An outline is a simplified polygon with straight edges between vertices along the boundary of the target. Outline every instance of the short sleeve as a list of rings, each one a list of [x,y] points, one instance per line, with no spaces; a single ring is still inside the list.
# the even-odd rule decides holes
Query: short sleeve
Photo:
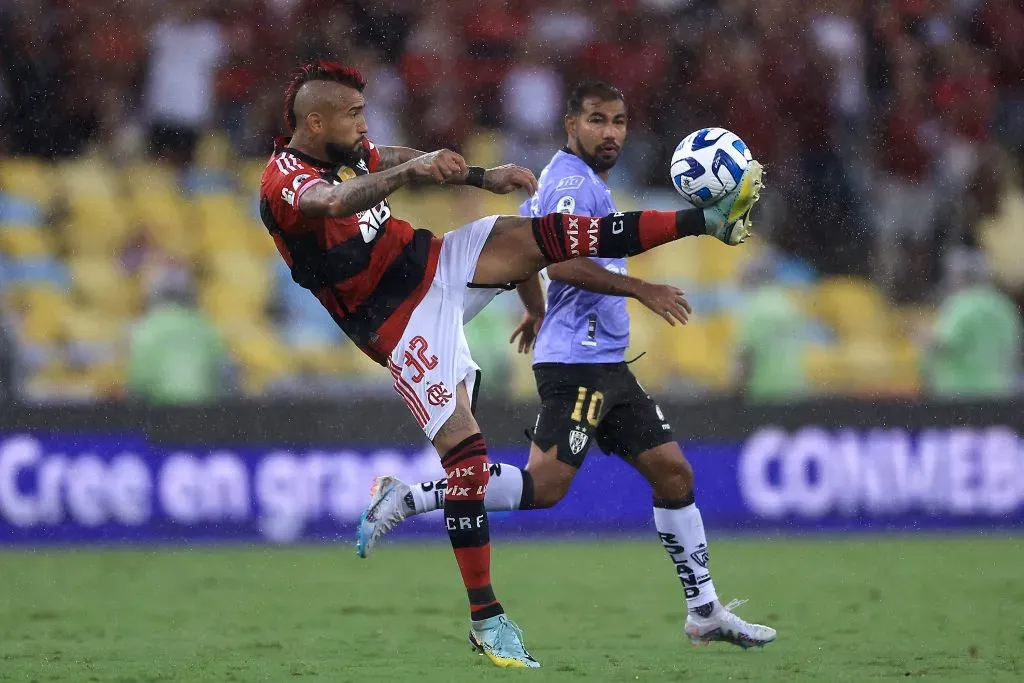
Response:
[[[318,171],[291,154],[282,153],[275,156],[268,166],[261,184],[261,196],[267,202],[275,223],[284,232],[303,232],[303,225],[307,224],[298,209],[300,197],[316,184],[327,183],[321,177]]]
[[[562,178],[543,194],[539,208],[539,214],[543,215],[551,213],[563,213],[588,216],[596,215],[596,207],[592,191],[586,178],[580,175],[570,175]]]

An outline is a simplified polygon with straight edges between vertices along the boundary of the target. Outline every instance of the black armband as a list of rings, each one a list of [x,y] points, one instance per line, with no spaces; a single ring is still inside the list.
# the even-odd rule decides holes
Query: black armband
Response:
[[[483,188],[483,184],[485,171],[484,167],[474,166],[468,167],[468,172],[465,184],[479,188]]]

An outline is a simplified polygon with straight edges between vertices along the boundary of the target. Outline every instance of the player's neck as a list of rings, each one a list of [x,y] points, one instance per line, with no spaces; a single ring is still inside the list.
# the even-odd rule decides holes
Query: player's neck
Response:
[[[325,146],[322,142],[317,142],[311,139],[309,135],[301,130],[297,130],[292,136],[288,143],[288,147],[302,153],[307,156],[317,160],[326,161],[328,155]]]

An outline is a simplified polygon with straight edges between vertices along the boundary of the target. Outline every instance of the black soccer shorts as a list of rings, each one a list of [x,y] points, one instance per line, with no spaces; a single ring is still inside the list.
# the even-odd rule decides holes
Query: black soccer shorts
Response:
[[[673,440],[672,431],[660,408],[639,383],[626,364],[622,362],[602,364],[575,364],[543,363],[533,366],[541,404],[532,439],[544,452],[557,445],[557,459],[576,468],[581,466],[592,442],[596,439],[598,447],[606,453],[618,455],[631,463],[643,452]]]

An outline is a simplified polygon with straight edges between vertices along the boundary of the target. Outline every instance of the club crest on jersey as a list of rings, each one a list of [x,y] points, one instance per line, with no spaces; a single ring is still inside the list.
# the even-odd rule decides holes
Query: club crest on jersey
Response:
[[[428,401],[431,405],[440,407],[445,405],[452,399],[452,395],[445,386],[443,382],[439,382],[428,386],[426,392]]]
[[[578,455],[585,447],[588,441],[589,437],[586,433],[576,429],[572,429],[569,434],[569,444],[571,452],[575,455]]]
[[[570,195],[566,195],[559,199],[556,208],[556,213],[565,213],[570,214],[574,212],[575,208],[575,199]]]

